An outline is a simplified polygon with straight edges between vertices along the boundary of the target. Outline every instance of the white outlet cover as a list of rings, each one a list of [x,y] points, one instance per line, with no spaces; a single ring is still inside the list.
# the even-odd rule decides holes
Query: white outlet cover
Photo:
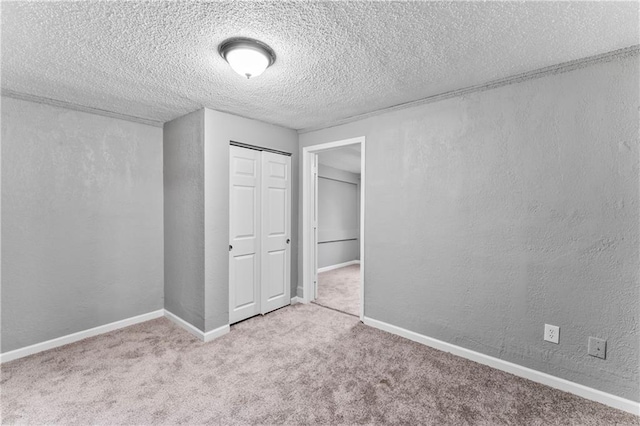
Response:
[[[559,342],[559,327],[553,325],[545,324],[544,335],[544,340],[553,343],[558,344]]]

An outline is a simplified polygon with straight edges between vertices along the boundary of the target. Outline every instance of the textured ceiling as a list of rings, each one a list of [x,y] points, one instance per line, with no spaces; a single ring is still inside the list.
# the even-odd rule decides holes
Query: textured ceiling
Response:
[[[318,162],[324,165],[353,173],[360,174],[361,172],[361,149],[360,144],[324,151],[318,153]]]
[[[342,119],[531,70],[638,44],[638,2],[291,2],[116,2],[1,2],[2,88],[11,91],[164,122],[204,106],[297,129],[321,126]],[[270,44],[277,54],[277,62],[261,76],[248,81],[235,74],[217,53],[218,43],[231,36],[249,36]]]

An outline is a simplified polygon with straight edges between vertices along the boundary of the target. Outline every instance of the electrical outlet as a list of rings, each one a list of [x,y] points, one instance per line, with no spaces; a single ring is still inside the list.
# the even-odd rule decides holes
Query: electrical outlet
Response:
[[[588,344],[588,354],[592,356],[604,359],[606,358],[606,340],[593,337],[589,337]]]
[[[553,325],[545,324],[544,335],[544,340],[553,343],[558,344],[559,342],[559,327]]]

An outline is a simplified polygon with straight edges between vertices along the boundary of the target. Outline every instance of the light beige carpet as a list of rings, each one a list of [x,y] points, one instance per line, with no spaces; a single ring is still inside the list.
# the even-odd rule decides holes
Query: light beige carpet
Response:
[[[320,305],[360,317],[360,265],[351,265],[346,267],[336,269],[324,272],[318,274],[318,297],[314,302]]]
[[[205,344],[164,318],[154,320],[8,363],[2,365],[2,422],[8,424],[129,424],[144,425],[167,424],[339,424],[522,425],[586,425],[637,424],[638,418],[593,402],[525,380],[363,325],[356,318],[318,306],[299,304],[236,324],[229,335]]]

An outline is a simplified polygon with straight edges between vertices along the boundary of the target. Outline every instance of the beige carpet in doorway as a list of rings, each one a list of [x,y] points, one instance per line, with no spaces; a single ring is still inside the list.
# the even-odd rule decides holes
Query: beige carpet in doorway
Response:
[[[324,272],[318,274],[318,297],[314,302],[320,305],[353,315],[360,317],[360,265],[356,264]]]
[[[161,318],[7,363],[2,365],[2,423],[11,424],[143,425],[174,424],[367,424],[492,425],[584,425],[637,424],[637,417],[413,342],[364,325],[354,317],[318,306],[298,304],[233,325],[230,334],[205,344],[166,319]]]

